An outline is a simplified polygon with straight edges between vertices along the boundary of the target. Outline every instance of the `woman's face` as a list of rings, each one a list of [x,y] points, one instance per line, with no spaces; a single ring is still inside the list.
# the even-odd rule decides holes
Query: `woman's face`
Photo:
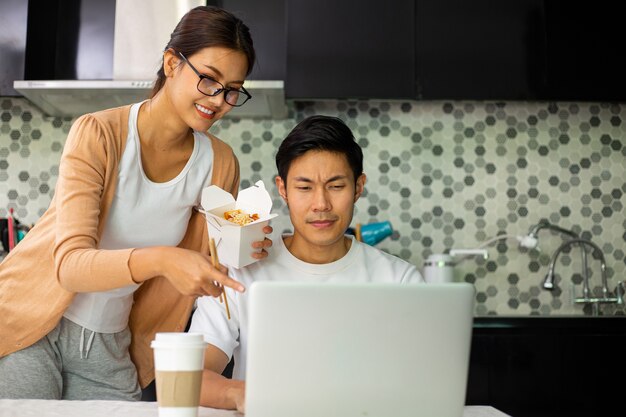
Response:
[[[165,87],[171,103],[182,122],[191,128],[198,131],[206,131],[212,126],[214,122],[222,117],[232,109],[231,105],[225,102],[225,97],[223,92],[213,96],[206,96],[197,89],[200,78],[188,64],[184,62],[183,58],[172,50],[165,53],[164,68],[167,78]],[[249,66],[245,53],[227,48],[214,46],[205,48],[191,55],[185,57],[189,62],[199,73],[220,83],[226,88],[241,89]]]

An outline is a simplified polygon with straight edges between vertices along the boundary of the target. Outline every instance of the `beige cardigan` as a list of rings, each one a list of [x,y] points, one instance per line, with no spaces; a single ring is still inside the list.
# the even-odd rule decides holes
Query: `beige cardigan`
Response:
[[[130,105],[83,116],[76,120],[70,131],[63,151],[55,194],[50,206],[35,226],[0,265],[0,357],[32,345],[46,335],[57,325],[76,292],[105,290],[133,284],[128,263],[133,248],[118,250],[98,250],[98,242],[117,186],[118,166],[126,142]],[[140,384],[143,388],[154,379],[153,353],[149,345],[156,332],[171,331],[183,331],[191,314],[194,298],[181,295],[163,276],[147,280],[135,293],[129,324],[132,333],[131,356],[138,370]],[[236,195],[239,182],[239,165],[231,147],[210,135],[214,155],[212,183]],[[193,212],[186,234],[179,246],[208,254],[207,224],[199,213]]]

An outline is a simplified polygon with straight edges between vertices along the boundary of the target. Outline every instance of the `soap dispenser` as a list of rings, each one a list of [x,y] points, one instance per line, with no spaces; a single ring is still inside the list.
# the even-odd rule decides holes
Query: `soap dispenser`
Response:
[[[424,263],[423,276],[427,283],[448,283],[454,281],[454,267],[463,260],[471,256],[479,255],[486,259],[488,258],[488,252],[484,249],[451,249],[448,254],[431,254]],[[458,260],[454,257],[464,255],[464,257]]]

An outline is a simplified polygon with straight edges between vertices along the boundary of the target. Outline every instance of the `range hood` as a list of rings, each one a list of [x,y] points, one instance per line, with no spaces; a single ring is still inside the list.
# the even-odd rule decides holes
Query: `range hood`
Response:
[[[43,111],[46,115],[58,117],[73,117],[92,112],[142,101],[148,97],[154,81],[128,80],[95,80],[91,81],[83,80],[30,80],[28,81],[14,81],[14,89]],[[282,80],[247,80],[244,85],[253,98],[243,106],[233,108],[224,118],[262,118],[283,119],[287,117],[288,110],[285,103],[284,90],[284,84]]]
[[[87,113],[137,102],[148,98],[157,68],[160,64],[164,45],[169,41],[170,33],[184,14],[194,7],[205,4],[206,0],[119,0],[103,2],[99,0],[83,0],[80,17],[81,31],[94,33],[99,30],[98,43],[105,37],[109,45],[108,63],[112,60],[112,79],[84,79],[60,80],[34,80],[14,81],[14,89],[42,110],[47,115],[61,117],[75,117]],[[243,84],[252,97],[244,106],[234,108],[224,117],[282,119],[287,117],[288,111],[285,101],[284,80],[259,80],[249,79]],[[103,23],[101,15],[109,13],[110,20]],[[92,51],[99,51],[103,48],[84,46]]]

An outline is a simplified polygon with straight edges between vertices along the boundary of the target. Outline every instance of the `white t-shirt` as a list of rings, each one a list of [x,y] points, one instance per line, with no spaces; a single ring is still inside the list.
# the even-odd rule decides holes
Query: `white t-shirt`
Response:
[[[229,270],[229,275],[248,287],[255,281],[339,282],[415,283],[424,281],[418,269],[408,262],[358,241],[351,236],[352,242],[350,249],[346,255],[337,261],[327,264],[312,264],[304,262],[292,255],[285,246],[282,238],[273,239],[274,243],[266,259],[243,268]],[[227,293],[231,318],[227,318],[224,304],[220,303],[219,298],[205,296],[198,299],[197,308],[193,315],[190,332],[203,333],[205,341],[221,349],[230,359],[234,354],[235,362],[233,373],[233,379],[245,379],[248,318],[248,300],[247,293],[241,294],[229,289]]]
[[[139,248],[153,246],[176,246],[184,237],[193,208],[200,205],[202,188],[210,185],[213,162],[213,152],[210,139],[204,133],[194,132],[194,147],[191,155],[182,171],[172,180],[162,183],[152,182],[144,172],[141,159],[141,150],[137,126],[138,111],[142,103],[132,105],[130,112],[127,141],[119,166],[119,176],[117,186],[108,217],[106,221],[98,248],[105,249]],[[100,333],[115,333],[126,329],[133,300],[133,294],[140,284],[136,284],[101,292],[78,293],[64,314],[66,318],[90,330]]]

